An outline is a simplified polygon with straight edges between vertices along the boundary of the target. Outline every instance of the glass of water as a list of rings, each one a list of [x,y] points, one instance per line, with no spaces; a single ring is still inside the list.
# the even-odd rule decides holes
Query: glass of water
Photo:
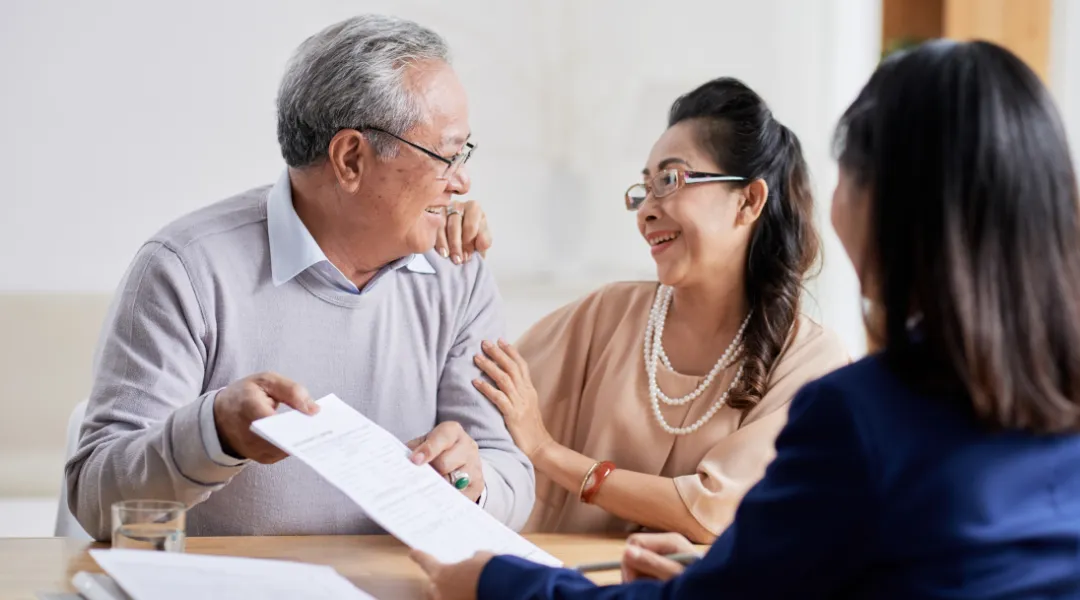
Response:
[[[148,500],[119,501],[112,505],[112,548],[140,549],[173,552],[183,552],[185,547],[185,526],[186,506],[179,502]]]

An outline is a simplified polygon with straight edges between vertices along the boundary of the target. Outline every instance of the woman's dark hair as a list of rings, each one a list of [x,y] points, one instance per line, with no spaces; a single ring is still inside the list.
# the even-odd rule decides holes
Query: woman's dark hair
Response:
[[[745,412],[757,404],[767,391],[771,369],[796,329],[804,277],[815,263],[819,248],[819,240],[813,221],[813,201],[807,168],[798,138],[775,118],[760,96],[740,81],[730,78],[718,78],[675,100],[669,115],[669,126],[686,121],[694,121],[700,147],[712,156],[723,173],[764,180],[768,188],[768,198],[751,236],[746,274],[746,295],[753,312],[746,329],[743,348],[744,367],[742,379],[729,396],[728,405]]]
[[[903,379],[916,387],[952,388],[968,399],[977,416],[993,426],[1040,432],[1080,431],[1080,219],[1077,183],[1059,114],[1039,78],[1011,52],[990,43],[933,41],[884,62],[840,120],[835,142],[841,168],[868,194],[871,218],[868,234],[873,291],[883,311],[882,338],[886,363]]]

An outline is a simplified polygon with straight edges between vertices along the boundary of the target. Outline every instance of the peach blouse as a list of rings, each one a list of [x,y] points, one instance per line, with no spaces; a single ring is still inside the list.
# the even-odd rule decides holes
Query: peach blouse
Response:
[[[546,426],[556,441],[595,460],[611,460],[621,469],[671,478],[684,504],[703,527],[717,536],[728,525],[743,494],[763,476],[765,468],[774,456],[774,440],[786,421],[787,405],[802,385],[849,362],[849,357],[838,337],[804,316],[800,317],[797,332],[775,364],[766,396],[746,415],[725,405],[703,427],[685,437],[666,433],[652,416],[643,353],[644,333],[657,286],[655,282],[628,282],[609,285],[539,320],[516,344],[529,365]],[[615,517],[598,506],[581,504],[574,493],[568,492],[537,471],[537,500],[525,532],[634,532],[642,527]],[[684,427],[698,419],[728,387],[736,366],[727,369],[702,396],[683,406],[661,406],[668,424]],[[662,365],[658,365],[657,381],[668,396],[677,397],[691,392],[703,378],[670,371]]]

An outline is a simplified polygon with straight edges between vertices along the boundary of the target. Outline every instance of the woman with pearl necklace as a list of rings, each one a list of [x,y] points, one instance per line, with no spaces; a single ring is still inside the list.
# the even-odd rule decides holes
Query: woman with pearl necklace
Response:
[[[475,361],[487,377],[473,383],[502,412],[516,443],[530,457],[537,471],[537,501],[526,532],[634,532],[652,530],[677,532],[699,543],[711,542],[730,522],[741,498],[763,475],[792,396],[805,383],[849,362],[840,340],[800,312],[804,278],[817,259],[819,242],[806,166],[797,137],[774,118],[764,101],[740,81],[724,77],[707,83],[678,99],[670,111],[669,128],[656,142],[644,166],[642,181],[625,192],[625,209],[636,212],[638,230],[656,263],[659,282],[625,282],[609,285],[539,321],[514,347],[502,340],[485,342]]]

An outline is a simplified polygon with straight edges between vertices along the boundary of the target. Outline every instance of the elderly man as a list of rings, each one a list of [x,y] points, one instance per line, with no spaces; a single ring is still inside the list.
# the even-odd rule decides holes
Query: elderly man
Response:
[[[71,509],[88,532],[99,540],[110,538],[110,504],[123,499],[170,499],[187,503],[189,535],[262,535],[373,533],[380,531],[352,502],[297,461],[281,461],[285,455],[249,431],[252,421],[272,414],[283,404],[308,413],[318,410],[312,398],[333,392],[414,448],[413,462],[430,464],[494,516],[515,529],[526,521],[535,498],[532,465],[514,445],[497,410],[475,390],[473,357],[481,341],[501,335],[500,302],[493,278],[481,259],[442,261],[432,250],[453,194],[466,194],[470,182],[463,166],[472,151],[465,92],[448,62],[448,50],[440,36],[409,21],[365,15],[332,26],[305,41],[297,50],[281,83],[278,101],[278,139],[288,168],[274,186],[255,189],[198,211],[166,227],[141,248],[121,284],[106,324],[95,363],[94,385],[78,451],[65,467]]]

